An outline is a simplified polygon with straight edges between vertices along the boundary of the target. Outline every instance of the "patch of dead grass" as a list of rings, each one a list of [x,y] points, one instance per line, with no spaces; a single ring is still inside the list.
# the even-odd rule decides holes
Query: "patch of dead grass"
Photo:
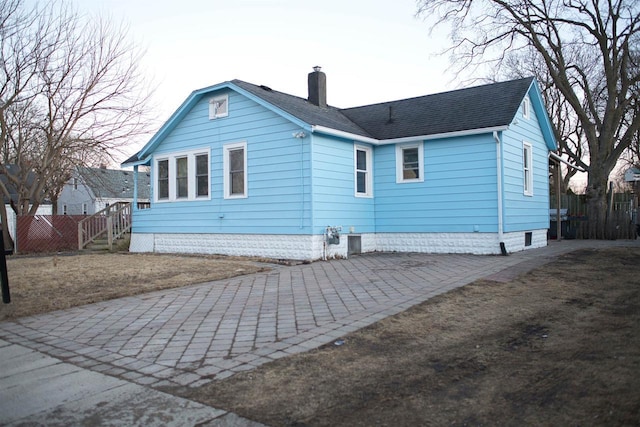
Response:
[[[9,257],[7,263],[12,303],[8,304],[0,304],[0,320],[10,320],[18,317],[42,313],[92,303],[159,290],[219,280],[245,274],[268,270],[267,266],[250,259],[207,256],[188,256],[153,254],[107,253],[22,257]]]

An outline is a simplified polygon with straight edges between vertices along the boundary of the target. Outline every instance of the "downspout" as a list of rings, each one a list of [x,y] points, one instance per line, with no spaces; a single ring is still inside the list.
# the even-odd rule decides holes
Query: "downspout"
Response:
[[[498,220],[498,239],[502,256],[503,255],[508,255],[505,244],[503,238],[503,208],[502,204],[503,200],[502,187],[502,170],[501,147],[501,143],[499,135],[497,131],[493,131],[493,136],[496,142],[497,177],[497,198]]]

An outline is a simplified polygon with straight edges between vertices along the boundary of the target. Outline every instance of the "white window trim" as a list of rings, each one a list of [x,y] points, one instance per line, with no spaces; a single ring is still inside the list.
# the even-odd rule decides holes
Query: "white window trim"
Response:
[[[523,194],[526,196],[533,196],[533,149],[532,144],[525,141],[523,141],[523,150],[522,148],[523,156]],[[528,169],[526,166],[528,163]],[[529,186],[526,184],[529,183]]]
[[[223,177],[224,199],[240,199],[248,197],[248,174],[247,151],[247,143],[245,141],[236,143],[226,144],[223,147]],[[243,148],[244,174],[244,194],[231,194],[230,188],[229,171],[230,173],[229,152],[238,149]]]
[[[222,95],[220,96],[216,96],[209,99],[209,119],[211,120],[228,116],[229,112],[229,106],[228,95]],[[226,106],[225,111],[221,113],[217,111],[218,105],[222,102]]]
[[[527,94],[523,101],[522,108],[523,106],[522,113],[524,119],[529,119],[530,117],[530,113],[531,105],[530,98]]]
[[[207,146],[207,148],[164,154],[154,158],[154,193],[153,198],[155,203],[162,203],[180,201],[210,200],[211,196],[211,157],[210,150]],[[196,196],[196,156],[204,154],[208,156],[209,169],[208,178],[208,186],[209,190],[207,196]],[[177,198],[176,179],[176,159],[187,157],[188,165],[188,197],[184,198]],[[169,173],[168,180],[169,197],[166,199],[158,199],[158,163],[164,160],[168,160]]]
[[[371,147],[362,145],[354,144],[354,193],[355,197],[369,198],[373,197],[373,151]],[[362,193],[358,192],[357,185],[357,177],[358,173],[357,164],[357,151],[364,151],[366,154],[366,179],[365,183],[366,187],[366,192]]]
[[[396,183],[401,183],[424,182],[424,143],[421,141],[419,142],[404,144],[397,144],[395,152],[396,152]],[[404,166],[403,163],[403,155],[402,150],[408,148],[415,148],[418,147],[419,169],[419,178],[411,179],[405,179],[403,171]]]

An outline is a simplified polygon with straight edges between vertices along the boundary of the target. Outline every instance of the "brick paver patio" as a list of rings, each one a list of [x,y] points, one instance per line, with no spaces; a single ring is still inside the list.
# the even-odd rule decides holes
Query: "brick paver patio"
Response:
[[[640,245],[640,241],[601,242],[597,241],[552,242],[548,247],[501,256],[403,254],[368,254],[344,260],[275,267],[272,271],[125,298],[0,323],[0,339],[27,347],[81,367],[151,387],[174,385],[197,386],[247,370],[282,357],[315,348],[442,293],[481,278],[506,280],[552,260],[561,253],[584,247],[620,245]]]

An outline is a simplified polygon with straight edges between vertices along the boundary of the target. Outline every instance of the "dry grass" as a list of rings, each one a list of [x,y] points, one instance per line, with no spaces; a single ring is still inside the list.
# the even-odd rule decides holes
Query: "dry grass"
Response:
[[[640,251],[637,247],[597,251],[582,251],[562,256],[559,261],[528,273],[509,283],[479,281],[445,294],[344,337],[344,346],[328,345],[316,350],[277,360],[253,370],[201,387],[173,392],[272,426],[328,426],[559,425],[640,425]]]
[[[208,256],[187,256],[152,254],[105,253],[71,255],[20,257],[9,257],[7,264],[12,302],[8,304],[0,304],[0,320],[8,320],[23,316],[41,313],[158,290],[178,287],[222,279],[267,270],[267,266],[250,259]]]

